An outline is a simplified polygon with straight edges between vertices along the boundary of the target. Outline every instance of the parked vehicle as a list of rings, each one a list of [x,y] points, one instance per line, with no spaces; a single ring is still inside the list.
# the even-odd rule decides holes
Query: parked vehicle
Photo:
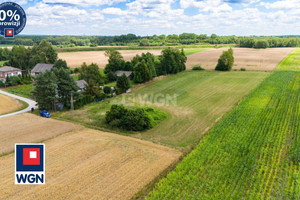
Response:
[[[44,110],[41,110],[40,113],[41,118],[42,117],[46,117],[47,118],[51,117],[51,115],[48,111]]]

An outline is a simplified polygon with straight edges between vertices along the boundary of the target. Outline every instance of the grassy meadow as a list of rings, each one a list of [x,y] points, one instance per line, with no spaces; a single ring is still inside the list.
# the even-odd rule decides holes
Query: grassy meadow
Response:
[[[33,91],[33,85],[31,84],[27,84],[29,85],[23,85],[12,87],[10,87],[5,89],[3,89],[7,92],[17,95],[27,98],[33,98],[32,94],[31,93],[32,89]]]
[[[188,71],[165,77],[160,77],[161,80],[153,81],[144,85],[139,85],[133,89],[132,93],[122,95],[112,99],[101,102],[90,104],[72,113],[68,112],[59,112],[53,115],[56,118],[78,122],[84,125],[102,130],[110,131],[138,138],[152,141],[156,143],[163,144],[172,147],[176,147],[183,150],[187,150],[196,144],[203,135],[225,114],[233,108],[236,104],[262,81],[262,80],[270,74],[266,72],[230,72],[226,73],[211,71]],[[128,132],[121,131],[117,129],[112,129],[106,125],[104,120],[106,111],[108,111],[112,104],[125,104],[125,106],[152,106],[163,110],[168,114],[167,118],[151,130],[138,133]]]

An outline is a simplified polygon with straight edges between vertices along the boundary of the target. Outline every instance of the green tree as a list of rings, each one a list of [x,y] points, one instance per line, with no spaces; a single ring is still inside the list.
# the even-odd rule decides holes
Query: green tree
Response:
[[[92,79],[90,79],[84,90],[83,94],[85,95],[89,95],[93,97],[97,98],[101,97],[101,92],[102,92],[98,84]]]
[[[182,49],[180,52],[178,49],[168,47],[162,51],[162,55],[160,56],[161,68],[161,73],[164,74],[175,74],[179,72],[184,71],[186,68],[185,64],[187,59]]]
[[[108,63],[105,68],[105,72],[107,75],[110,71],[113,72],[114,72],[118,70],[123,70],[125,66],[125,61],[122,55],[117,51],[113,49],[110,49],[105,51],[105,56],[109,57],[108,58]]]
[[[230,71],[232,69],[234,62],[234,60],[233,51],[231,47],[228,51],[223,51],[223,52],[218,61],[218,63],[215,69],[215,70],[222,71]]]
[[[53,69],[54,68],[56,68],[61,69],[61,68],[65,69],[69,69],[65,60],[59,59],[54,63]]]
[[[125,74],[121,75],[123,76],[118,77],[116,85],[118,89],[119,88],[122,89],[123,92],[125,92],[130,88],[130,84],[129,80]]]
[[[145,38],[144,38],[140,40],[140,44],[138,45],[143,46],[149,46],[149,40]]]
[[[53,107],[54,103],[56,99],[56,90],[57,86],[56,81],[56,77],[54,73],[50,71],[46,71],[46,72],[39,75],[35,77],[35,80],[33,84],[34,84],[35,88],[32,93],[33,93],[33,95],[38,104],[40,110],[47,109],[47,110],[51,110]]]
[[[53,68],[52,70],[56,77],[57,85],[57,89],[59,100],[60,102],[64,103],[65,106],[70,107],[70,103],[71,95],[72,93],[75,101],[76,100],[78,88],[74,79],[73,78],[70,74],[71,74],[69,70],[64,68]]]
[[[134,69],[133,74],[133,79],[135,83],[143,83],[148,81],[152,79],[152,76],[148,68],[145,60],[143,60],[137,64]]]
[[[263,49],[268,48],[269,44],[268,45],[268,41],[264,40],[259,40],[255,42],[254,47],[255,48],[259,49]]]
[[[100,71],[98,65],[93,63],[90,65],[86,65],[86,63],[83,63],[80,69],[79,80],[85,80],[88,84],[91,80],[98,85],[103,84],[103,79],[100,73]]]

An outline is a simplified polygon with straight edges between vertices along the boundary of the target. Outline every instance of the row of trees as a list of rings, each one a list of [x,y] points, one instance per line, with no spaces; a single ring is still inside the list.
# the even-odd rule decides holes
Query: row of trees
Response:
[[[31,48],[27,48],[23,46],[14,46],[10,51],[6,48],[0,50],[0,60],[8,60],[8,62],[4,63],[4,65],[13,66],[17,68],[19,68],[23,70],[30,70],[38,63],[55,63],[57,59],[57,54],[55,50],[50,43],[45,40],[43,40],[38,44],[40,45],[35,45]]]
[[[181,51],[177,49],[173,48],[167,48],[163,50],[161,55],[157,57],[150,53],[144,53],[141,55],[137,55],[129,62],[125,62],[124,58],[118,51],[114,50],[107,50],[105,54],[109,57],[108,62],[105,68],[105,72],[107,75],[108,81],[115,81],[117,77],[113,74],[118,70],[129,71],[133,71],[133,79],[135,83],[143,83],[153,79],[154,77],[162,75],[173,74],[183,71],[187,68],[185,65],[187,58],[184,53],[183,48]]]
[[[155,46],[172,45],[201,44],[236,44],[237,46],[253,48],[257,41],[265,41],[268,45],[268,47],[295,47],[300,45],[299,41],[299,37],[295,36],[269,37],[249,37],[227,36],[220,36],[213,34],[209,36],[205,34],[186,33],[178,34],[163,35],[143,36],[138,36],[134,34],[130,34],[117,36],[18,36],[13,39],[8,39],[0,38],[0,44],[20,45],[31,46],[40,44],[43,40],[47,40],[53,45],[61,47],[87,46],[108,45],[124,45],[133,44],[143,46]]]

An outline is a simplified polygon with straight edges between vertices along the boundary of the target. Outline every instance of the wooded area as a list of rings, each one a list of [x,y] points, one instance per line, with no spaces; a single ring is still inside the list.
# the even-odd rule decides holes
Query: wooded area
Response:
[[[60,48],[66,47],[87,46],[93,47],[106,45],[111,46],[124,46],[128,45],[149,46],[158,46],[179,45],[202,44],[234,44],[240,47],[260,48],[275,47],[298,47],[300,43],[299,42],[300,40],[298,36],[253,36],[249,37],[239,36],[219,36],[215,34],[210,35],[202,34],[198,35],[193,33],[183,33],[178,35],[177,34],[165,35],[142,36],[138,36],[134,34],[121,35],[117,36],[17,36],[13,39],[8,39],[0,38],[0,45],[20,45],[31,46],[35,44],[39,45],[38,44],[44,39],[48,41],[52,44]]]

